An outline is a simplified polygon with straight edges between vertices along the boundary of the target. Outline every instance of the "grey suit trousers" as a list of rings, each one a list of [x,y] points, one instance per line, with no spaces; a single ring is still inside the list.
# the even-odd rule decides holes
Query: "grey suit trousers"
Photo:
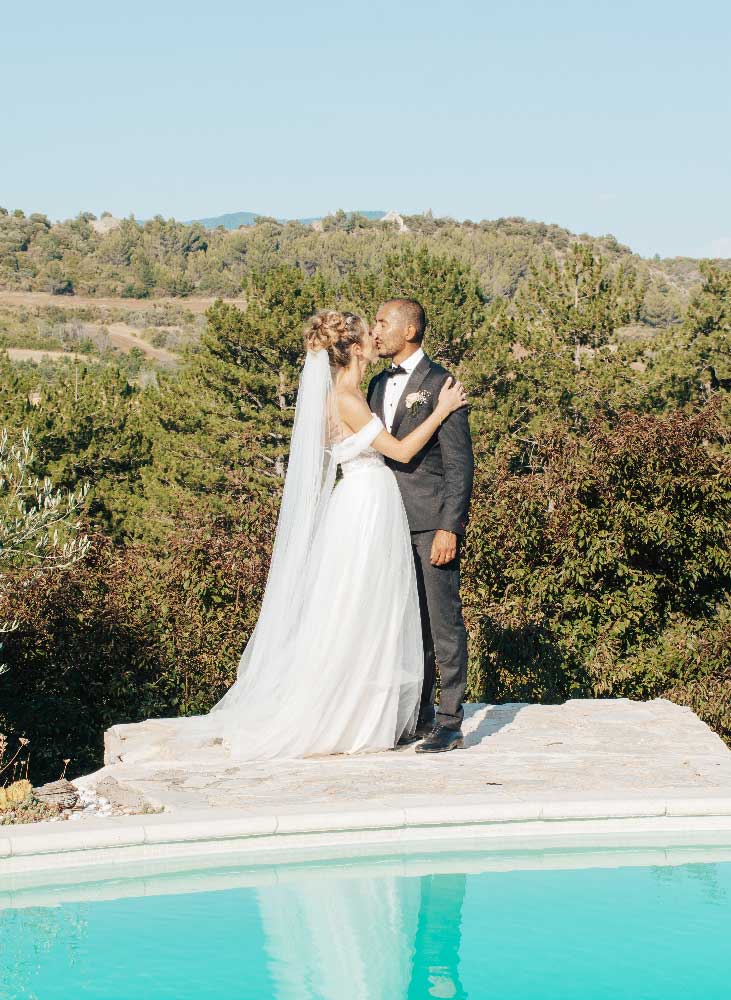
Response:
[[[432,566],[430,556],[435,531],[411,532],[419,596],[424,654],[424,679],[419,717],[423,723],[435,720],[436,724],[452,729],[461,727],[467,676],[467,638],[459,592],[460,580],[460,551],[461,537],[458,536],[457,557],[445,566]],[[439,709],[435,716],[434,703],[438,666],[440,689]]]

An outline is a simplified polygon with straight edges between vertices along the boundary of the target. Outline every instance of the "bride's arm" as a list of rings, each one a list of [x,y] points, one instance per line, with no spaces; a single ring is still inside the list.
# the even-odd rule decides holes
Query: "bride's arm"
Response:
[[[440,392],[435,409],[428,417],[400,441],[386,430],[380,431],[372,443],[372,447],[385,456],[400,463],[408,463],[428,442],[449,414],[467,404],[464,388],[460,382],[453,382],[450,376],[445,382]],[[358,433],[372,419],[373,415],[364,399],[351,393],[345,393],[337,400],[342,419],[353,432]]]

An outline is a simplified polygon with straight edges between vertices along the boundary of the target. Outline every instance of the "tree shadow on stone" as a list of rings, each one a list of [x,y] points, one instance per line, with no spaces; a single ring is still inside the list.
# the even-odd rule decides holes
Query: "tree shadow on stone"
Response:
[[[526,703],[517,702],[497,705],[491,705],[486,709],[481,709],[476,705],[465,705],[465,721],[469,722],[473,716],[479,713],[484,713],[475,728],[465,734],[464,744],[466,748],[476,746],[495,734],[505,727],[511,724]]]

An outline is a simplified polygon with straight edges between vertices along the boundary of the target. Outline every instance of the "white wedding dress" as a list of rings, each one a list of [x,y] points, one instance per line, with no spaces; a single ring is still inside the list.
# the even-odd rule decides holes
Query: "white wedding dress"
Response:
[[[395,477],[371,444],[384,425],[376,415],[357,433],[343,437],[334,403],[332,376],[325,351],[308,352],[300,383],[288,469],[268,579],[257,626],[241,658],[237,680],[207,715],[155,720],[113,727],[123,760],[182,759],[218,751],[238,760],[357,753],[392,749],[402,734],[413,731],[417,719],[423,674],[423,653],[417,586],[407,517]],[[336,467],[342,470],[342,479],[335,484]]]

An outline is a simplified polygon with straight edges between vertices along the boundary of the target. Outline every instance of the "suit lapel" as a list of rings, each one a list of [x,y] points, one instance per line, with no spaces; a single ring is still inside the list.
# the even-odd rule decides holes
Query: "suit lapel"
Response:
[[[407,411],[406,402],[406,397],[420,388],[431,368],[432,362],[425,354],[410,376],[402,393],[396,408],[391,432],[393,436],[397,436],[400,425]]]
[[[372,399],[372,404],[371,409],[385,424],[384,407],[385,390],[387,383],[387,378],[382,372],[378,377],[373,390]]]

